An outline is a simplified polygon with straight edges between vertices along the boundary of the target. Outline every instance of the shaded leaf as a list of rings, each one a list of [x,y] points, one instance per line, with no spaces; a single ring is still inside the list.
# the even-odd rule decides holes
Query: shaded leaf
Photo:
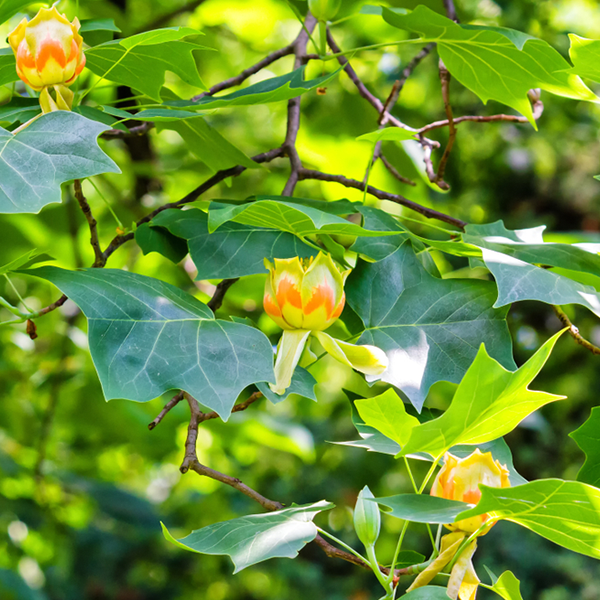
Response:
[[[176,74],[188,84],[198,88],[206,89],[198,73],[197,67],[192,52],[209,49],[196,42],[200,32],[186,27],[175,27],[150,31],[129,37],[104,43],[86,50],[86,66],[99,77],[136,89],[161,103],[160,90],[164,84],[166,70]]]
[[[437,586],[426,586],[417,588],[402,596],[403,600],[448,600],[448,596],[446,592],[446,588]]]
[[[557,479],[543,479],[513,488],[495,488],[479,485],[483,495],[476,507],[458,515],[457,520],[492,512],[501,519],[512,521],[529,529],[555,543],[576,552],[596,558],[600,558],[600,490],[584,483]]]
[[[27,273],[52,282],[81,308],[88,319],[88,334],[91,354],[101,382],[106,399],[123,398],[141,402],[149,401],[170,390],[179,389],[187,391],[226,420],[239,393],[249,385],[261,381],[274,381],[272,347],[265,335],[256,329],[237,323],[215,320],[212,311],[204,304],[173,286],[152,278],[113,269],[68,271],[53,267],[43,267]]]
[[[0,275],[4,275],[10,272],[20,269],[28,268],[34,264],[51,260],[55,260],[50,255],[38,252],[35,248],[14,260],[0,267]]]
[[[258,388],[264,395],[268,399],[275,405],[282,401],[287,399],[292,393],[312,400],[317,401],[314,389],[317,382],[310,372],[301,367],[297,366],[293,374],[291,384],[282,395],[277,394],[271,390],[268,384],[261,382],[256,384]]]
[[[11,48],[0,48],[0,85],[4,85],[19,80],[18,76],[16,72],[16,62],[14,54]]]
[[[9,102],[0,106],[0,122],[4,122],[11,124],[18,122],[24,123],[40,113],[41,111],[38,99],[29,98],[25,98],[18,96],[13,96]],[[0,79],[1,77],[1,55],[0,57]]]
[[[60,111],[43,115],[15,135],[0,127],[0,213],[38,213],[45,205],[61,201],[61,183],[77,178],[81,179],[107,172],[120,172],[118,167],[99,147],[95,138],[108,127],[71,112]]]
[[[460,383],[449,408],[440,417],[414,427],[407,443],[402,450],[403,455],[416,452],[426,452],[435,457],[439,457],[456,444],[479,444],[488,442],[505,435],[511,431],[527,416],[545,404],[566,398],[543,392],[529,390],[528,386],[538,374],[546,362],[558,338],[564,330],[552,336],[521,368],[514,372],[508,371],[488,355],[485,347],[482,343],[475,359]]]
[[[165,102],[165,106],[171,106],[179,108],[218,108],[235,105],[252,105],[283,101],[297,97],[307,92],[323,86],[337,76],[341,69],[314,79],[305,82],[303,78],[305,65],[288,74],[264,80],[232,93],[220,96],[205,96],[195,102],[183,100]]]
[[[440,56],[450,73],[466,87],[472,91],[485,103],[491,99],[507,105],[522,113],[535,126],[531,106],[526,94],[530,89],[541,88],[552,93],[571,98],[592,101],[599,100],[577,76],[569,73],[570,65],[557,51],[544,41],[513,30],[495,27],[472,26],[462,26],[420,4],[416,9],[404,16],[383,7],[383,17],[390,25],[418,34],[422,43],[435,42]]]
[[[297,506],[273,512],[242,517],[214,524],[195,531],[181,540],[176,540],[162,523],[163,532],[167,540],[187,550],[203,554],[220,555],[228,555],[234,564],[236,573],[247,567],[272,558],[295,558],[300,550],[317,536],[317,529],[312,520],[320,511],[332,509],[334,505],[325,501],[321,501],[311,505]]]
[[[164,256],[175,263],[179,263],[188,253],[188,247],[186,241],[170,233],[169,230],[163,227],[153,227],[146,223],[138,226],[135,232],[135,239],[142,251],[145,255],[151,252],[156,252]]]
[[[492,355],[508,368],[514,366],[510,337],[505,320],[506,310],[491,308],[496,296],[496,286],[486,281],[452,279],[442,280],[428,274],[419,262],[410,244],[405,241],[393,254],[374,264],[359,260],[346,285],[348,303],[364,322],[366,330],[357,343],[374,345],[385,350],[391,366],[381,375],[383,380],[401,389],[409,398],[415,407],[420,411],[431,384],[443,380],[459,383],[475,356],[479,345],[484,341]]]
[[[208,217],[206,213],[197,209],[183,211],[177,210],[165,210],[152,220],[152,225],[167,229],[171,234],[187,241],[191,257],[198,270],[196,279],[231,278],[267,272],[264,263],[264,258],[271,260],[275,258],[308,257],[317,255],[317,251],[304,243],[295,236],[288,233],[232,223],[226,223],[215,232],[209,235],[208,226]]]
[[[433,496],[426,494],[400,494],[393,496],[378,498],[371,500],[383,506],[388,507],[391,511],[384,511],[391,516],[412,522],[436,524],[443,524],[452,523],[458,515],[467,510],[469,506],[474,506],[466,503]]]
[[[585,453],[586,459],[577,476],[577,480],[600,488],[600,407],[594,407],[591,411],[591,415],[583,425],[569,435],[577,444],[580,449]]]

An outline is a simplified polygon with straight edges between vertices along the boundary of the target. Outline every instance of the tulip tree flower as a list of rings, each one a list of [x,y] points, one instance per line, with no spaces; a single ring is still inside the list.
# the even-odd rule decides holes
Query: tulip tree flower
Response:
[[[384,352],[377,347],[365,345],[359,346],[334,339],[323,331],[335,322],[342,312],[345,303],[344,282],[350,271],[341,272],[328,254],[319,253],[316,259],[302,260],[297,257],[289,259],[274,259],[274,265],[265,259],[265,265],[269,271],[264,293],[264,306],[266,313],[284,330],[279,344],[275,367],[276,383],[270,387],[276,394],[283,394],[291,383],[292,376],[311,334],[316,337],[327,352],[341,362],[367,375],[380,375],[387,367],[388,361]]]
[[[53,6],[52,8],[42,8],[32,20],[23,19],[15,29],[8,36],[9,43],[16,56],[16,68],[19,78],[36,91],[41,91],[39,99],[43,112],[50,112],[56,110],[71,110],[73,94],[68,88],[82,71],[86,61],[83,51],[83,39],[79,33],[80,23],[76,17],[72,23]],[[54,88],[55,98],[51,97],[49,88]]]
[[[505,488],[510,487],[509,472],[505,465],[501,465],[499,461],[494,460],[490,452],[483,453],[477,448],[472,454],[463,459],[458,458],[450,453],[446,453],[444,466],[440,470],[431,489],[431,495],[472,504],[477,504],[481,496],[481,492],[478,486],[482,484],[491,487]],[[452,531],[462,531],[470,534],[478,530],[490,517],[488,513],[453,523],[445,526]],[[481,533],[487,533],[489,528]]]

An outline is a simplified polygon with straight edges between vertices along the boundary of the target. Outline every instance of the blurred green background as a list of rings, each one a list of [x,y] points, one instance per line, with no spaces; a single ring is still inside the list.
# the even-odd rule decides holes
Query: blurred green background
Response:
[[[342,561],[327,559],[317,547],[308,545],[297,560],[277,559],[235,574],[228,558],[189,554],[164,541],[158,521],[164,521],[178,538],[212,522],[261,511],[248,498],[213,481],[178,472],[189,415],[181,404],[152,432],[146,428],[168,397],[144,405],[123,401],[105,402],[87,348],[85,318],[70,304],[38,321],[39,339],[31,341],[22,326],[0,327],[0,599],[71,600],[295,599],[366,600],[380,596],[374,576]],[[545,109],[536,133],[530,125],[462,123],[446,174],[452,190],[444,195],[424,182],[420,160],[391,145],[383,149],[401,173],[417,182],[415,187],[398,183],[377,163],[370,183],[478,224],[502,218],[510,229],[548,225],[546,240],[600,241],[599,182],[592,177],[600,171],[599,107],[543,94]],[[241,479],[268,497],[288,504],[330,500],[338,507],[316,521],[350,544],[356,544],[350,509],[365,483],[379,496],[409,491],[410,484],[400,464],[390,457],[330,443],[356,438],[343,388],[368,396],[381,390],[326,357],[313,370],[318,380],[318,403],[295,397],[274,407],[264,400],[224,424],[213,420],[201,426],[198,445],[200,462]],[[81,18],[113,18],[126,36],[152,27],[186,25],[203,30],[209,50],[198,55],[200,74],[208,86],[235,74],[295,38],[300,25],[284,0],[206,0],[165,19],[185,3],[163,0],[90,0],[60,3],[60,10]],[[569,400],[545,407],[507,437],[518,469],[525,478],[562,477],[573,480],[584,458],[568,435],[587,418],[600,390],[599,359],[564,336],[534,387],[569,396]],[[96,184],[126,226],[159,205],[180,199],[211,175],[174,131],[155,132],[125,141],[103,142],[103,147],[121,166],[124,174],[96,177]],[[509,568],[521,579],[523,598],[544,600],[593,599],[600,597],[600,564],[564,550],[515,525],[501,523],[482,539],[474,563],[484,578],[484,563],[497,573]],[[371,146],[354,138],[377,128],[377,113],[359,95],[344,73],[330,83],[326,95],[308,94],[302,100],[303,116],[298,148],[306,166],[362,180]],[[569,32],[599,38],[600,7],[590,0],[536,1],[457,0],[461,21],[515,28],[545,39],[566,55]],[[0,265],[35,247],[50,254],[67,269],[92,263],[86,224],[68,189],[62,205],[48,207],[39,215],[0,216]],[[285,104],[229,108],[207,116],[223,135],[249,155],[280,145],[285,132]],[[444,117],[435,53],[431,54],[407,81],[394,114],[415,128]],[[146,256],[131,242],[111,257],[108,267],[123,268],[170,281],[206,301],[215,282],[193,282],[194,266],[188,259],[176,266],[155,253]],[[560,326],[549,305],[522,302],[511,309],[509,319],[518,365]],[[383,99],[416,48],[392,49],[358,55],[351,62],[368,87]],[[277,161],[212,189],[203,199],[280,193],[287,177],[287,161]],[[263,276],[253,276],[235,284],[219,314],[251,317],[277,343],[278,330],[261,311]],[[399,34],[377,17],[360,15],[343,22],[332,30],[342,49],[397,39]],[[450,88],[454,114],[492,114],[509,110],[490,101],[487,107],[455,81]],[[57,291],[48,284],[23,276],[11,278],[33,310],[57,298]],[[302,181],[295,194],[303,197],[358,200],[362,195],[337,185]],[[83,186],[99,223],[103,246],[115,235],[116,224],[101,197],[88,182]],[[585,336],[600,345],[600,325],[592,314],[579,307],[568,312]],[[390,559],[401,522],[384,516],[385,531],[377,550],[382,563]],[[436,263],[444,276],[476,276],[461,259],[435,254]],[[449,404],[455,386],[441,383],[431,390],[428,405],[443,408]],[[251,83],[292,70],[289,56],[250,79]],[[423,529],[410,527],[407,548],[429,552]],[[129,95],[127,91],[106,87],[90,96],[102,103]],[[168,73],[167,86],[184,98],[199,93]],[[364,2],[345,0],[340,17],[354,15]],[[405,222],[418,233],[436,238],[437,231],[424,224]],[[310,63],[309,77],[336,67],[332,63]],[[0,294],[16,303],[14,291],[2,280]],[[2,48],[6,35],[23,15],[1,27]],[[431,136],[445,144],[447,132],[439,129]],[[442,1],[426,3],[442,13]],[[417,2],[390,2],[411,9]],[[398,213],[400,208],[384,203],[384,208]],[[306,2],[293,2],[303,12]]]

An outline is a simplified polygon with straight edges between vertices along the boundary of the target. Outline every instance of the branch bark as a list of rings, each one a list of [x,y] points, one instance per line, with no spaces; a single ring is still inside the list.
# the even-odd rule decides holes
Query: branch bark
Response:
[[[83,213],[88,223],[90,234],[90,242],[94,252],[95,258],[92,268],[99,268],[103,267],[106,261],[104,258],[100,245],[97,228],[97,222],[92,213],[91,208],[82,190],[82,184],[81,180],[77,179],[74,182],[74,194]]]
[[[553,309],[557,317],[565,327],[569,328],[569,333],[577,343],[596,355],[600,355],[600,348],[587,340],[579,333],[579,329],[572,323],[564,311],[558,306],[553,305]]]

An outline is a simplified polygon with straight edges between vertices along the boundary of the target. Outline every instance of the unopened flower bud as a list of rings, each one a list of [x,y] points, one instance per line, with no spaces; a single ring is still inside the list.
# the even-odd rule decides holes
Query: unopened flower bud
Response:
[[[354,527],[358,537],[365,547],[372,547],[377,540],[380,532],[380,512],[379,505],[375,502],[366,499],[374,497],[367,485],[361,491],[358,496],[354,511]]]

